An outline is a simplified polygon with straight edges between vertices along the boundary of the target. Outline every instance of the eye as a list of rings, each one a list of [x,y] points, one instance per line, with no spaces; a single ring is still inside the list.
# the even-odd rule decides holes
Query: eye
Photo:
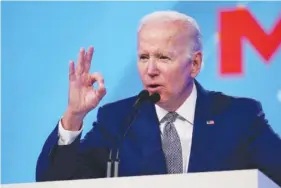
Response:
[[[149,59],[149,55],[143,54],[142,53],[139,57],[140,60],[145,60]]]
[[[170,60],[170,58],[166,56],[163,56],[163,55],[158,58],[165,60]]]

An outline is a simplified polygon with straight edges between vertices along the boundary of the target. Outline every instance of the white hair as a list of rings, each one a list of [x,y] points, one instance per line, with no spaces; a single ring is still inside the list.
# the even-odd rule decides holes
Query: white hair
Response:
[[[168,10],[166,11],[157,11],[144,16],[140,21],[138,31],[139,32],[145,24],[151,23],[154,22],[170,22],[181,21],[191,27],[194,31],[192,34],[192,40],[193,38],[192,46],[189,46],[189,49],[191,49],[191,52],[201,51],[202,50],[202,46],[200,29],[195,19],[185,14],[175,11]]]

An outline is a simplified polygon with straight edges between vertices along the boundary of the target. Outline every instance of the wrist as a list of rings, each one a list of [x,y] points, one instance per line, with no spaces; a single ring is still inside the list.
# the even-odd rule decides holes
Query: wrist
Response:
[[[81,114],[76,114],[72,112],[70,111],[72,110],[68,110],[64,113],[61,123],[62,121],[62,125],[65,130],[74,131],[79,131],[81,129],[85,115]]]

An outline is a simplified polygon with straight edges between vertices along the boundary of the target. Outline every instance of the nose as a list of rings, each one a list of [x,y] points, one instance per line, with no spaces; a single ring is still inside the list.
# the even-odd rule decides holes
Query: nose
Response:
[[[159,73],[159,69],[158,71],[157,65],[155,61],[149,61],[148,66],[148,68],[147,72],[149,76],[154,77],[158,75]]]

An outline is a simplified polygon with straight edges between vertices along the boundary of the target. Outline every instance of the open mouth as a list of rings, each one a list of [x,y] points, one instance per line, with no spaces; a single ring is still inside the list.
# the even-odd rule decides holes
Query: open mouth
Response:
[[[154,89],[160,86],[159,84],[151,84],[147,86],[149,87],[147,88],[153,88]]]

